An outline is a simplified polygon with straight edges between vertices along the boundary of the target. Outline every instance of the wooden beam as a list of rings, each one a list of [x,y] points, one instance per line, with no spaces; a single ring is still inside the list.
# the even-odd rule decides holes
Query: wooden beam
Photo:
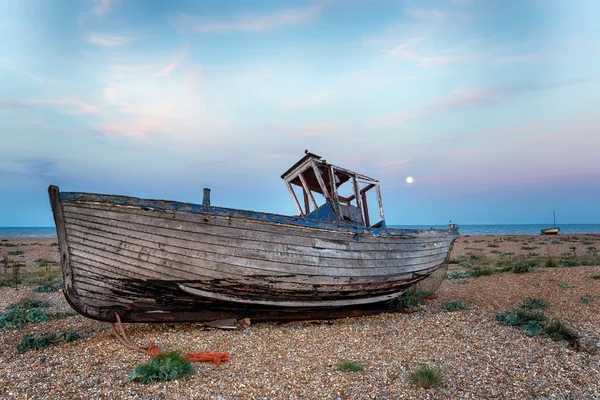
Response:
[[[286,181],[286,185],[294,201],[300,216],[304,216],[305,215],[302,210],[301,206],[293,189],[291,185],[288,181]]]
[[[366,227],[370,227],[370,221],[368,211],[367,201],[366,197],[366,193],[363,191],[361,191],[361,196],[363,205],[364,219]]]
[[[354,194],[357,202],[357,206],[359,210],[359,212],[363,213],[362,201],[361,199],[359,187],[358,178],[356,174],[353,176]],[[363,214],[363,221],[365,220]]]
[[[333,198],[333,206],[335,210],[338,215],[341,215],[341,212],[339,204],[340,200],[337,190],[335,179],[336,178],[335,173],[334,166],[330,165],[328,170],[331,189],[332,194]]]
[[[305,213],[308,214],[310,213],[309,203],[308,196],[307,192],[306,192],[303,187],[303,191],[304,203]]]
[[[312,194],[304,177],[303,173],[300,173],[298,176],[302,184],[304,191],[308,194],[309,198],[310,201],[314,208],[315,211],[318,207],[313,195]]]
[[[384,215],[383,205],[382,200],[380,189],[380,185],[378,182],[376,185],[376,193],[379,209],[379,214],[382,222],[383,221],[385,220]]]
[[[376,184],[372,183],[368,185],[367,186],[360,190],[361,194],[365,193],[369,190],[376,186]]]
[[[313,171],[325,198],[328,199],[330,198],[329,193],[320,172],[313,159],[312,165],[313,169]]]

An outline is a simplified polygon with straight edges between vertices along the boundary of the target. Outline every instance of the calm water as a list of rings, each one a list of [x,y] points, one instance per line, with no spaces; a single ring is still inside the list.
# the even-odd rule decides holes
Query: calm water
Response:
[[[459,225],[459,232],[463,235],[473,236],[492,235],[535,235],[539,234],[541,230],[552,226],[548,224],[532,224],[522,225],[518,224],[510,225]],[[52,238],[56,237],[56,231],[54,227],[27,227],[23,228],[17,227],[0,227],[0,238]],[[600,224],[559,224],[560,234],[578,234],[591,233],[600,234]],[[429,225],[409,226],[393,225],[389,227],[402,228],[415,228],[424,229],[435,228],[446,228],[448,225]]]
[[[56,238],[56,230],[54,226],[50,227],[0,227],[0,238]]]
[[[466,236],[499,235],[538,235],[542,229],[551,228],[553,224],[530,224],[484,225],[464,225],[458,224],[461,235]],[[560,231],[559,234],[578,234],[593,233],[600,234],[600,224],[559,224]],[[426,226],[422,225],[420,226],[393,226],[395,227],[427,229],[430,228],[446,228],[448,225],[440,225]]]

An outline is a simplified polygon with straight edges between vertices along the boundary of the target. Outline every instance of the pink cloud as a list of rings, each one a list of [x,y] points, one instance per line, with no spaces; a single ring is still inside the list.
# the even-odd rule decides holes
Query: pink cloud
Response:
[[[124,136],[136,139],[141,139],[146,138],[159,131],[163,126],[158,121],[152,120],[143,120],[129,123],[117,123],[109,124],[99,128],[100,131],[110,136],[116,137],[120,137]]]
[[[404,159],[402,160],[398,160],[380,164],[382,166],[389,166],[400,165],[412,162],[414,160],[412,159]]]
[[[172,62],[162,71],[152,77],[157,78],[168,76],[174,69],[176,65],[175,62]]]

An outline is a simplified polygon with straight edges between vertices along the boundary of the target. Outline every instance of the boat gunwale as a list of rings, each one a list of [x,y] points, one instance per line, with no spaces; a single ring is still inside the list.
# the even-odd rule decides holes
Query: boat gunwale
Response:
[[[441,233],[459,237],[460,233],[456,230],[448,229],[379,228],[365,227],[357,224],[344,221],[332,222],[308,218],[301,216],[292,216],[272,213],[196,204],[169,200],[147,199],[129,196],[102,194],[82,192],[59,192],[60,201],[108,204],[114,206],[146,209],[150,211],[181,212],[196,214],[206,214],[228,218],[245,219],[310,228],[333,230],[337,232],[342,231],[383,237],[388,236],[409,236],[414,234]]]

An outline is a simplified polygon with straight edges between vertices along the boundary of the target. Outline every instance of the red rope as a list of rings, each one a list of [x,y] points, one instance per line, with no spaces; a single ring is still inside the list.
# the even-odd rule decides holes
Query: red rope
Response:
[[[218,365],[222,362],[228,361],[230,356],[225,352],[221,353],[217,352],[213,352],[209,350],[193,353],[187,353],[183,355],[183,358],[191,362],[207,362],[213,364]],[[148,347],[147,352],[151,357],[155,357],[162,354],[165,354],[165,352],[160,350],[160,348],[154,344],[150,344]]]

